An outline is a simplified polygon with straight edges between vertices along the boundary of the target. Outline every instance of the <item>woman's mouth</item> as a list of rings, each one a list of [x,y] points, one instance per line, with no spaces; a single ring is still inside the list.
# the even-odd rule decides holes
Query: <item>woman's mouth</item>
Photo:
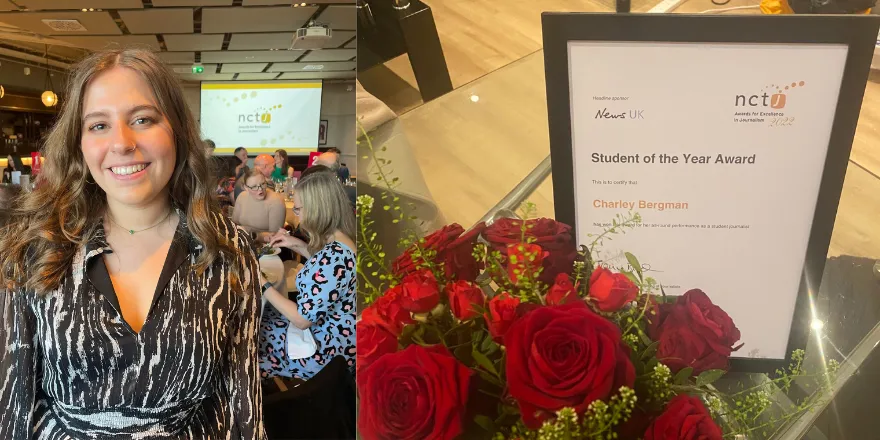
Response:
[[[142,163],[133,165],[114,167],[110,167],[111,174],[117,179],[124,180],[130,180],[135,179],[145,174],[145,170],[149,167],[150,163]]]

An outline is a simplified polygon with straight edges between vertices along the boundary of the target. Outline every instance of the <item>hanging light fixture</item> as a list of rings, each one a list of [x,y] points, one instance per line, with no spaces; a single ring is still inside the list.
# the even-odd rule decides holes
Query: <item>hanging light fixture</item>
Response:
[[[4,94],[5,96],[5,91],[2,85],[0,85],[0,98],[3,98]]]
[[[46,91],[43,92],[41,96],[42,103],[47,107],[53,107],[58,104],[58,99],[57,95],[53,92],[53,85],[51,80],[49,68],[48,51],[48,45],[46,45],[46,50],[45,54],[46,62],[46,80],[45,85]]]

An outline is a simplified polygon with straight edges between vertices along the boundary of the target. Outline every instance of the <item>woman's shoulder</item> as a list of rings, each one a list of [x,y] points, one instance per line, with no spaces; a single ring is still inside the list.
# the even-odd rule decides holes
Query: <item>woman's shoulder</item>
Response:
[[[315,254],[321,256],[339,257],[354,258],[356,252],[349,245],[339,240],[335,240],[327,244]]]

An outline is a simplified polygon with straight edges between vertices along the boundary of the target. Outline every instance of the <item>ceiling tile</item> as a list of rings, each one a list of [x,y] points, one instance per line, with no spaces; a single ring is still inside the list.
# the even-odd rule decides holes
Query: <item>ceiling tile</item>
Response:
[[[310,7],[294,8],[289,7],[260,7],[208,8],[202,9],[202,32],[207,33],[260,32],[271,32],[294,31],[302,26],[316,11],[318,7]]]
[[[0,14],[0,22],[31,31],[43,35],[121,35],[121,31],[108,12],[38,12],[30,13],[9,12]],[[45,19],[50,20],[78,20],[87,30],[85,31],[75,31],[71,32],[55,31],[41,21]]]
[[[171,64],[182,64],[193,63],[195,59],[195,55],[194,52],[157,52],[157,55],[165,62]]]
[[[283,33],[264,33],[232,34],[228,48],[228,50],[234,50],[274,49],[288,49],[294,34],[293,32],[285,32]]]
[[[235,75],[231,73],[227,74],[219,74],[213,73],[209,74],[206,73],[197,75],[189,74],[179,74],[178,76],[183,79],[187,81],[204,81],[227,80],[232,80]]]
[[[234,0],[153,0],[151,4],[155,7],[194,7],[217,6],[231,6]]]
[[[194,32],[193,21],[193,10],[188,8],[173,9],[169,8],[153,8],[139,11],[119,11],[119,14],[129,31],[133,34],[190,34]]]
[[[356,48],[357,46],[357,39],[353,39],[348,43],[344,45],[344,48]]]
[[[356,31],[340,31],[332,30],[331,40],[325,45],[325,48],[337,48],[341,46],[345,43],[350,39],[356,36]]]
[[[264,62],[295,62],[305,51],[291,51],[285,50],[283,51],[209,51],[202,52],[201,58],[203,62],[222,63],[241,63]]]
[[[0,0],[0,11],[8,11],[17,10],[18,8],[7,0]]]
[[[157,39],[154,35],[120,35],[116,36],[58,36],[57,39],[64,41],[89,50],[98,50],[125,47],[133,47],[148,48],[155,51],[160,50],[160,46]]]
[[[262,72],[268,63],[258,63],[240,64],[228,63],[222,65],[221,69],[221,73],[231,73],[250,72],[257,73]]]
[[[343,71],[351,70],[356,68],[356,62],[322,62],[318,63],[274,63],[268,71],[277,72],[310,72]],[[307,69],[306,66],[313,66]],[[314,67],[316,66],[321,66],[321,68]]]
[[[20,6],[33,10],[51,10],[74,9],[79,10],[83,8],[127,9],[143,9],[143,4],[141,0],[78,0],[74,1],[68,0],[16,0]]]
[[[318,79],[337,79],[356,78],[356,71],[348,71],[346,72],[292,72],[284,73],[277,79],[282,80]]]
[[[356,56],[358,51],[355,49],[323,49],[321,50],[313,50],[303,57],[300,61],[305,62],[315,62],[338,61],[347,61]]]
[[[199,51],[218,50],[222,49],[224,34],[193,34],[191,35],[164,35],[164,40],[168,51]]]
[[[356,10],[354,3],[350,5],[330,5],[319,15],[316,21],[326,24],[329,24],[331,29],[344,29],[353,30],[357,29]]]
[[[236,79],[239,80],[271,80],[275,79],[278,75],[278,73],[239,73]]]

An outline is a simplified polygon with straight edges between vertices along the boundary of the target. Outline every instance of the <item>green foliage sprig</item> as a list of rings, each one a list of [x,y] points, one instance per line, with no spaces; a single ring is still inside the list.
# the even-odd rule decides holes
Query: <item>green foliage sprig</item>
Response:
[[[567,440],[574,439],[609,440],[618,438],[615,428],[626,422],[630,418],[638,400],[634,390],[627,387],[621,387],[618,391],[607,403],[600,400],[593,401],[580,418],[574,408],[564,408],[556,412],[556,418],[545,422],[539,430],[532,430],[526,427],[521,421],[505,432],[496,433],[494,440]]]

